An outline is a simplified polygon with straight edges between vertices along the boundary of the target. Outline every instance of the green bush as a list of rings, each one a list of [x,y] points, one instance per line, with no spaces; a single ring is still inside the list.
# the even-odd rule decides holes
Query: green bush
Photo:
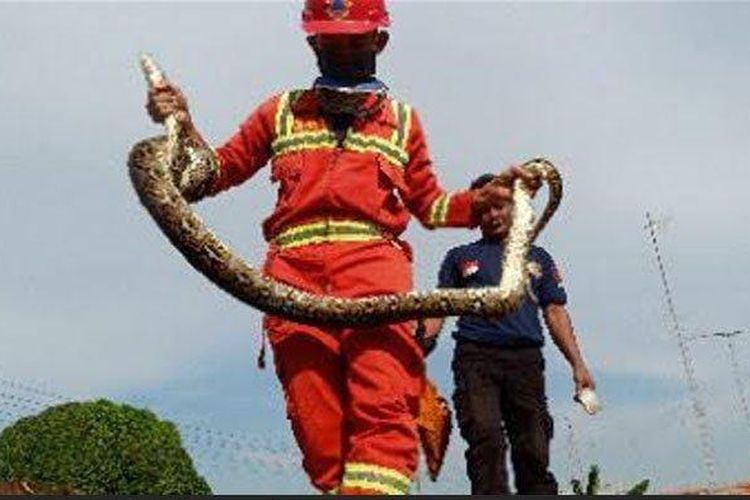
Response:
[[[590,466],[588,477],[588,483],[585,489],[585,491],[581,480],[575,478],[571,480],[571,484],[574,495],[584,495],[589,496],[601,494],[601,485],[600,470],[598,465],[594,464]],[[650,485],[650,479],[644,479],[623,493],[628,496],[645,495]]]
[[[38,415],[21,419],[0,433],[0,481],[24,480],[42,484],[71,487],[80,493],[93,494],[210,495],[209,485],[195,470],[191,459],[182,446],[180,436],[174,424],[157,418],[152,412],[110,402],[105,399],[92,402],[73,402],[51,407]]]

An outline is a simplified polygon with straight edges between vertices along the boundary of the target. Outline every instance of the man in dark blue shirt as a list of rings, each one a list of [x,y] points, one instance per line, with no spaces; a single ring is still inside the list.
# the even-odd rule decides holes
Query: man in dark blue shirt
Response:
[[[529,255],[530,280],[527,297],[519,310],[501,319],[466,316],[459,317],[454,335],[456,342],[452,366],[456,386],[453,399],[461,434],[468,443],[466,454],[467,468],[473,494],[505,494],[509,492],[506,456],[509,440],[516,487],[519,494],[557,494],[557,483],[549,468],[549,445],[553,432],[553,423],[547,408],[544,377],[544,361],[541,350],[545,340],[539,315],[541,309],[551,337],[572,367],[576,395],[584,388],[594,389],[594,382],[581,355],[565,305],[567,298],[560,274],[551,256],[541,247],[533,246]],[[512,204],[500,202],[489,206],[480,214],[481,240],[449,250],[439,272],[439,287],[458,288],[497,286],[500,280],[504,240],[508,234]],[[443,319],[429,319],[422,324],[421,335],[423,344],[429,351],[443,325]],[[487,174],[475,180],[470,188],[477,189],[491,181],[495,176]]]

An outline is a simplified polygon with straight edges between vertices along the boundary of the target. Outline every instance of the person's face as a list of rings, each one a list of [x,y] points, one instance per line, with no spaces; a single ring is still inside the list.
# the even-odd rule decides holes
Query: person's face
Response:
[[[510,227],[512,211],[512,203],[508,201],[491,203],[481,214],[480,219],[480,228],[484,237],[491,239],[504,239],[508,234]]]
[[[323,75],[336,78],[357,80],[372,77],[375,73],[375,57],[386,47],[389,37],[387,32],[375,31],[369,33],[350,35],[343,34],[335,35],[316,35],[308,38],[308,42],[317,55],[319,67]]]

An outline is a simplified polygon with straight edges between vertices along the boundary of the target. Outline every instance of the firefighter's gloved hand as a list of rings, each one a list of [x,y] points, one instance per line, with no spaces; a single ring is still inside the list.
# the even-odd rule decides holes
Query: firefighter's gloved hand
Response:
[[[532,173],[525,170],[518,166],[511,166],[510,168],[501,174],[501,176],[505,175],[509,175],[513,180],[517,179],[521,179],[526,186],[531,192],[533,197],[542,185],[542,178],[540,174],[536,173]]]
[[[474,197],[472,205],[472,211],[476,218],[491,206],[501,206],[508,202],[512,201],[512,178],[509,173],[506,177],[504,173],[474,191]]]
[[[425,357],[432,353],[437,345],[437,335],[427,337],[427,333],[426,322],[423,319],[417,320],[417,325],[415,333],[416,338],[423,351]]]
[[[512,190],[513,184],[516,179],[520,179],[534,196],[542,185],[542,179],[540,175],[536,173],[532,173],[517,166],[510,166],[499,174],[492,180],[481,187],[475,190],[474,198],[472,208],[474,214],[479,214],[491,206],[502,206],[503,204],[512,200]]]

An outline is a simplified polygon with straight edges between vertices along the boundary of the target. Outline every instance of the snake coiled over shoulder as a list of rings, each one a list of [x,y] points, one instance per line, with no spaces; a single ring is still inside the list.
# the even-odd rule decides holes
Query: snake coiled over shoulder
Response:
[[[528,280],[527,257],[531,245],[557,209],[562,196],[562,183],[558,170],[546,159],[533,159],[521,167],[539,174],[549,187],[547,204],[540,217],[535,221],[530,193],[519,179],[514,182],[512,223],[504,250],[502,278],[498,286],[472,289],[444,289],[348,299],[312,294],[273,280],[249,265],[218,238],[192,209],[189,202],[200,199],[202,188],[217,168],[215,154],[208,147],[187,144],[174,117],[166,119],[167,135],[142,140],[132,148],[128,162],[131,181],[141,201],[162,231],[193,267],[226,292],[246,304],[262,311],[305,323],[347,326],[360,326],[396,322],[412,319],[472,314],[499,318],[517,309],[523,301]],[[164,77],[152,58],[144,56],[141,62],[148,81],[152,85]]]

